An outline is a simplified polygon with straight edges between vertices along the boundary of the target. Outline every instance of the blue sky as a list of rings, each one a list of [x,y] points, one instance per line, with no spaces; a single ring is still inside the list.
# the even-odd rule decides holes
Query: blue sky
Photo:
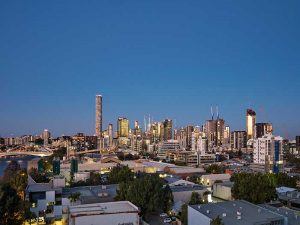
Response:
[[[17,135],[30,133],[37,134],[47,127],[54,135],[71,134],[78,132],[94,133],[95,109],[95,94],[102,94],[104,103],[103,115],[104,129],[109,122],[115,123],[118,116],[127,116],[132,123],[137,119],[142,123],[144,115],[151,114],[155,120],[162,120],[167,117],[175,119],[178,127],[188,124],[202,125],[210,116],[210,105],[218,105],[221,115],[232,130],[245,130],[245,112],[247,107],[253,108],[257,113],[257,121],[262,122],[273,122],[276,134],[291,138],[300,133],[300,40],[300,1],[267,1],[263,0],[245,1],[178,1],[172,0],[140,1],[26,1],[0,1],[0,94],[1,98],[0,115],[0,136]]]

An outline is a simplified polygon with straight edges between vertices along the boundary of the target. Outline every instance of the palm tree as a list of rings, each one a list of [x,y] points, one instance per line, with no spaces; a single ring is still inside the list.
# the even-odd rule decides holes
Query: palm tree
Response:
[[[212,222],[211,220],[210,225],[224,225],[224,223],[223,223],[221,218],[218,216],[214,219],[212,219]]]

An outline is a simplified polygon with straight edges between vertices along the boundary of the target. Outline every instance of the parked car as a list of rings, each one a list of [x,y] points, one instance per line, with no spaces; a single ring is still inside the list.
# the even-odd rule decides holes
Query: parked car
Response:
[[[167,214],[166,213],[162,213],[161,212],[160,217],[167,217]]]
[[[172,222],[171,218],[168,217],[164,219],[164,223],[168,223]]]

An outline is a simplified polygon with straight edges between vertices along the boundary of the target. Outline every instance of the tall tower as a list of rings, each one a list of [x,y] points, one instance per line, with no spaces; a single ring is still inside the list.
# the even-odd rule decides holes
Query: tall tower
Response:
[[[254,111],[251,109],[247,109],[246,116],[246,128],[247,136],[247,140],[255,138],[254,137],[255,129],[256,119],[256,115],[255,111]]]
[[[112,147],[113,137],[113,125],[111,124],[108,125],[108,130],[109,142],[109,146]]]
[[[102,96],[100,95],[96,95],[96,122],[95,126],[97,139],[97,145],[99,150],[101,149],[102,141]]]

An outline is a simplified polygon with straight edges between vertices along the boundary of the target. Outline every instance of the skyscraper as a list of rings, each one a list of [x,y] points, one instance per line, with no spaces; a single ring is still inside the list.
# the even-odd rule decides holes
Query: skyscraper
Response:
[[[240,150],[247,147],[247,135],[246,131],[233,131],[231,134],[231,148],[236,150]]]
[[[172,120],[168,119],[166,119],[163,123],[164,127],[163,125],[164,129],[164,141],[171,140],[172,138]]]
[[[255,126],[255,133],[254,137],[257,138],[258,138],[262,137],[267,134],[272,134],[273,130],[272,124],[270,123],[256,123]]]
[[[109,143],[109,147],[112,147],[113,139],[113,125],[111,124],[108,125],[108,129]]]
[[[48,146],[50,136],[51,136],[50,132],[46,129],[45,129],[42,134],[42,137],[44,141],[44,146]]]
[[[194,126],[190,125],[189,124],[186,128],[186,136],[187,140],[186,141],[188,150],[189,149],[191,149],[192,145],[192,133],[194,130]]]
[[[98,144],[98,149],[101,149],[102,141],[101,143],[102,135],[102,96],[100,95],[96,95],[96,122],[95,126],[96,134],[98,141],[97,146]]]
[[[117,129],[118,134],[118,138],[124,138],[122,137],[128,138],[129,134],[129,122],[127,118],[124,118],[120,117],[119,119],[118,117],[118,123],[117,121],[118,126]]]
[[[255,111],[254,111],[251,109],[247,109],[246,114],[246,128],[247,136],[247,140],[252,139],[254,138],[255,128],[256,119],[256,115]]]
[[[208,142],[209,145],[212,146],[220,146],[223,144],[224,140],[224,130],[225,120],[219,118],[215,120],[214,119],[210,120],[207,120],[205,126],[206,135]]]

